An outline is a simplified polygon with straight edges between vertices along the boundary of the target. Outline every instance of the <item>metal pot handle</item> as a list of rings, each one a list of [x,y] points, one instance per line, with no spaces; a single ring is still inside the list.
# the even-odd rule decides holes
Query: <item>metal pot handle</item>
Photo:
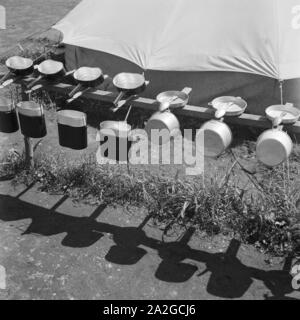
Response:
[[[279,128],[280,130],[280,123],[281,125],[283,120],[284,116],[288,113],[283,111],[279,116],[274,119],[272,123],[274,129],[275,128]]]
[[[82,94],[84,93],[90,89],[89,87],[87,88],[86,88],[80,91],[75,93],[71,98],[67,100],[67,104],[69,104],[80,97],[80,96],[84,95]]]
[[[192,92],[192,88],[189,87],[185,87],[185,88],[181,90],[181,91],[187,95],[188,95]]]
[[[30,89],[34,86],[41,80],[42,80],[44,76],[43,75],[39,75],[37,78],[27,85],[27,88]]]
[[[223,109],[216,110],[215,114],[215,118],[221,120],[223,119],[226,114],[226,110],[225,108],[221,108]]]
[[[5,81],[1,84],[3,85],[0,85],[0,89],[2,89],[8,86],[14,82],[16,80],[14,79],[9,79]]]
[[[2,83],[6,81],[6,79],[7,81],[9,77],[13,75],[13,73],[14,72],[10,71],[8,72],[0,79],[0,83]]]

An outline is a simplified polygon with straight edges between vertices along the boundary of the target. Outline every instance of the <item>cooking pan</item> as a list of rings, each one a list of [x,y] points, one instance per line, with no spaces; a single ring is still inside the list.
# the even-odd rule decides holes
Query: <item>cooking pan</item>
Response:
[[[284,105],[274,105],[267,108],[265,112],[268,119],[273,122],[275,119],[279,117],[279,120],[280,118],[282,124],[293,124],[299,120],[300,116],[300,110],[294,107],[294,105],[290,103],[288,103]]]
[[[163,112],[169,109],[171,110],[173,109],[182,108],[188,103],[189,97],[190,92],[191,93],[192,89],[187,87],[181,91],[177,91],[171,90],[173,91],[167,91],[163,92],[158,95],[157,95],[156,99],[160,105],[159,110],[161,112]]]
[[[74,72],[73,76],[77,84],[77,86],[69,93],[70,99],[66,102],[69,103],[73,101],[79,97],[86,91],[92,87],[95,87],[102,84],[107,77],[108,79],[108,75],[104,75],[101,69],[100,68],[82,67],[80,68]]]
[[[211,106],[216,110],[222,113],[227,116],[238,116],[242,114],[246,110],[247,106],[247,102],[240,97],[228,96],[223,96],[215,99],[211,102],[208,104]]]
[[[39,82],[44,79],[51,80],[49,81],[54,80],[59,77],[63,75],[65,75],[65,70],[63,64],[63,63],[54,60],[48,59],[39,64],[36,68],[39,74],[39,76],[26,87],[30,89],[36,85]]]
[[[28,90],[25,91],[26,94],[31,94],[33,92],[43,88],[45,86],[42,84],[39,84],[35,85]],[[74,70],[70,70],[72,71],[66,72],[63,76],[62,74],[62,78],[63,78],[67,77],[76,71]],[[57,79],[60,79],[61,80],[58,76]]]
[[[136,96],[143,92],[146,88],[150,81],[146,81],[144,76],[143,74],[131,73],[118,73],[113,79],[113,84],[117,89],[119,91],[119,95],[117,97],[114,102],[115,108],[113,108],[113,112],[115,112],[121,108],[122,106],[126,104],[128,99],[132,98],[132,96]],[[128,98],[124,100],[126,101],[121,102],[119,101],[126,96]]]
[[[33,61],[30,59],[18,56],[14,56],[7,59],[5,65],[6,63],[6,67],[10,70],[1,78],[0,83],[2,84],[2,88],[12,83],[16,80],[14,77],[23,77],[28,75],[32,73],[34,69],[33,68]],[[11,78],[12,76],[12,79],[8,79]]]

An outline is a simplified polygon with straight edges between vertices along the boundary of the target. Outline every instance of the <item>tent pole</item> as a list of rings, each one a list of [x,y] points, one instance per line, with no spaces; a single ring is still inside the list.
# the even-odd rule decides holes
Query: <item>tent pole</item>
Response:
[[[283,83],[284,81],[283,80],[279,80],[279,85],[280,93],[280,97],[281,105],[285,104],[284,103],[283,98]]]

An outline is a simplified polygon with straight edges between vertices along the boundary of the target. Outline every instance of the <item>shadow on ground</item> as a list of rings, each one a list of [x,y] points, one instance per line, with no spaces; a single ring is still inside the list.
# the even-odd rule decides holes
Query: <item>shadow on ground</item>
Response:
[[[104,258],[108,261],[117,264],[131,266],[140,261],[147,253],[147,248],[154,250],[161,260],[155,272],[155,277],[162,281],[172,283],[180,283],[188,281],[195,274],[200,277],[208,272],[211,273],[206,289],[213,296],[224,298],[240,298],[245,294],[255,279],[262,281],[272,294],[272,296],[265,296],[266,299],[296,299],[285,296],[293,291],[291,284],[291,276],[289,275],[290,261],[287,260],[283,270],[266,271],[244,265],[237,257],[241,243],[233,238],[225,253],[211,253],[191,248],[188,244],[195,230],[191,227],[185,233],[180,240],[168,243],[149,237],[143,229],[152,217],[148,217],[137,227],[121,227],[96,221],[106,206],[100,206],[88,217],[75,217],[55,212],[56,210],[68,197],[64,197],[50,209],[46,209],[23,201],[19,199],[28,189],[17,196],[0,195],[0,220],[5,221],[16,221],[24,219],[31,219],[30,225],[22,234],[37,234],[45,236],[49,236],[66,233],[62,241],[63,246],[75,248],[83,248],[91,246],[102,238],[104,234],[111,234],[114,243]],[[183,261],[187,259],[206,264],[206,270],[197,275],[198,267]]]

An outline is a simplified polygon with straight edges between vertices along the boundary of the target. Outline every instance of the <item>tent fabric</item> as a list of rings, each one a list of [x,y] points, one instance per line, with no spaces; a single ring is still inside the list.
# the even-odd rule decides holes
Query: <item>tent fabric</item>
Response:
[[[265,108],[271,105],[280,103],[280,93],[278,80],[258,75],[238,72],[218,71],[213,72],[193,71],[167,71],[147,70],[144,77],[151,82],[142,94],[143,97],[154,99],[160,92],[168,90],[181,90],[185,87],[191,87],[193,90],[190,96],[189,104],[196,106],[207,106],[208,102],[219,96],[228,95],[240,96],[247,100],[248,105],[247,112],[249,113],[263,115]],[[110,75],[111,78],[120,72],[135,72],[139,73],[143,72],[142,68],[127,60],[104,52],[70,45],[66,45],[65,56],[67,70],[71,70],[79,68],[80,66],[101,67],[104,73]],[[283,86],[284,98],[284,102],[290,102],[300,109],[300,79],[285,80]],[[110,91],[117,91],[109,78],[101,87]]]
[[[259,75],[282,80],[300,78],[300,0],[294,0],[154,0],[84,0],[54,27],[62,32],[64,36],[63,42],[72,46],[111,54],[129,61],[144,70],[177,71],[193,72],[200,71],[215,71],[238,72]]]

